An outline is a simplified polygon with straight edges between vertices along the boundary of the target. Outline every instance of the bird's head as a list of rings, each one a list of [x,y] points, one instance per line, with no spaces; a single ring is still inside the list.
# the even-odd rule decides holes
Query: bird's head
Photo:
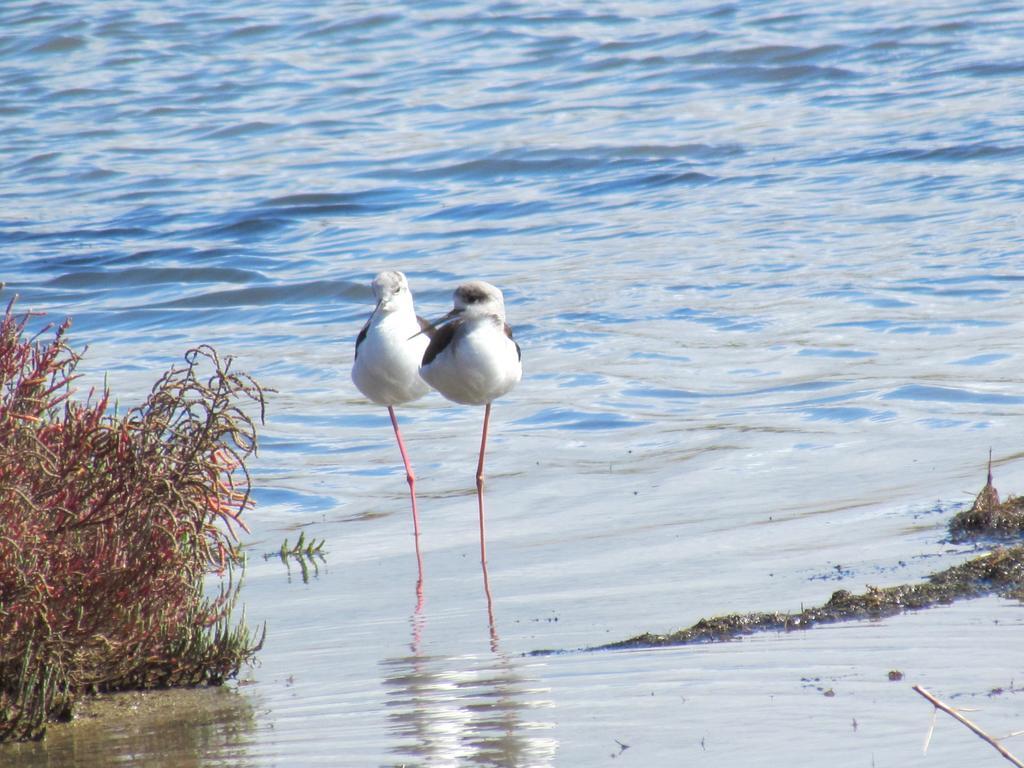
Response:
[[[412,307],[412,298],[406,277],[402,272],[394,271],[384,271],[377,275],[372,284],[374,295],[377,301],[377,307],[375,311],[391,312],[407,306]]]
[[[500,289],[493,285],[484,281],[474,280],[459,285],[455,290],[453,296],[453,308],[447,317],[482,315],[496,315],[504,320],[505,312],[503,295]]]

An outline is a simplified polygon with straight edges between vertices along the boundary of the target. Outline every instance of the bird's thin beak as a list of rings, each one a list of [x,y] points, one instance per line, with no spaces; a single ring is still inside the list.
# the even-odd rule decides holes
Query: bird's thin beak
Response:
[[[428,328],[424,329],[410,337],[410,340],[425,333],[429,330],[433,330],[438,328],[442,325],[462,313],[462,309],[453,309],[441,318],[439,320],[431,322]]]

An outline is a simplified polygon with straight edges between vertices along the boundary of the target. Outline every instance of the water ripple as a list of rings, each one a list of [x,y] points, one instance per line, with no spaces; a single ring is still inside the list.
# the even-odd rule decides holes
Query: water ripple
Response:
[[[905,385],[882,396],[884,400],[909,400],[929,402],[954,403],[969,403],[1003,405],[1018,405],[1024,403],[1024,396],[1012,395],[990,392],[980,392],[960,388],[918,385]]]

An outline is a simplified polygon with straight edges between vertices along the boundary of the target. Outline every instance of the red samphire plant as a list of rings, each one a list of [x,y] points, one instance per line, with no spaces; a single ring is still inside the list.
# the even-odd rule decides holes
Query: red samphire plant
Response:
[[[0,322],[0,740],[40,738],[49,720],[69,717],[75,698],[84,692],[220,683],[253,657],[263,641],[252,636],[243,619],[234,625],[228,620],[240,586],[230,576],[237,559],[234,526],[246,527],[240,516],[250,505],[246,460],[255,449],[255,425],[241,405],[264,405],[263,389],[246,374],[236,372],[207,345],[187,352],[184,366],[172,368],[160,378],[143,404],[118,415],[110,406],[110,392],[94,393],[83,403],[70,398],[80,356],[65,343],[66,323],[27,339],[28,314],[16,316],[9,305]],[[203,587],[211,573],[221,576],[219,596],[207,597]]]

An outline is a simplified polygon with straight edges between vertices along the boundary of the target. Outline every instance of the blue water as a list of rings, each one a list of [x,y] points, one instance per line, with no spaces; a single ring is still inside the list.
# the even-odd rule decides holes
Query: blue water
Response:
[[[539,648],[573,648],[676,627],[727,610],[789,610],[827,598],[831,590],[911,580],[970,554],[943,541],[945,521],[981,487],[990,446],[1000,491],[1019,493],[1024,327],[1017,295],[1024,279],[1021,10],[1013,3],[738,2],[734,3],[337,3],[305,10],[288,3],[8,2],[0,10],[0,300],[73,320],[71,342],[87,347],[81,387],[108,382],[122,403],[135,402],[188,347],[207,342],[274,389],[258,460],[246,598],[250,619],[269,622],[268,646],[239,691],[255,712],[243,738],[200,748],[195,729],[149,745],[152,754],[219,764],[596,765],[615,754],[647,764],[944,765],[969,764],[983,746],[947,739],[920,756],[927,711],[904,731],[868,728],[874,715],[894,723],[914,708],[908,686],[884,682],[887,649],[916,648],[912,682],[970,697],[1008,683],[1021,655],[1004,644],[995,658],[984,628],[1021,622],[1017,607],[996,601],[857,629],[857,644],[839,627],[714,650],[551,657],[526,663],[520,654]],[[421,489],[426,603],[418,610],[404,477],[385,412],[363,400],[348,379],[354,338],[371,307],[371,276],[385,267],[407,272],[422,315],[442,315],[458,281],[479,276],[501,286],[524,357],[524,382],[495,405],[488,463],[489,547],[494,623],[487,619],[478,566],[473,471],[481,413],[431,396],[399,411]],[[328,559],[308,584],[263,555],[300,530],[328,541]],[[825,686],[847,684],[860,696],[839,707],[804,682],[803,659]],[[952,659],[929,638],[945,633],[982,650]],[[99,735],[94,750],[124,755],[122,742]],[[993,719],[1014,702],[1006,695],[984,702]],[[755,725],[757,711],[772,705],[774,726]]]

